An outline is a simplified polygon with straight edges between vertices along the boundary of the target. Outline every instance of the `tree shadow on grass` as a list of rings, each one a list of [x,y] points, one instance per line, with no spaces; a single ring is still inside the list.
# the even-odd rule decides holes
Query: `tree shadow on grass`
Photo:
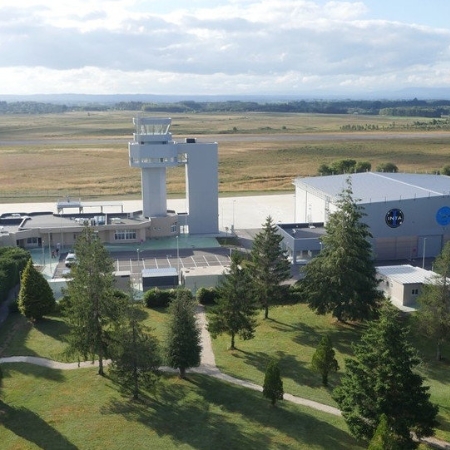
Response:
[[[199,376],[192,380],[200,390],[204,399],[208,404],[217,405],[221,409],[245,418],[250,422],[256,425],[257,432],[246,435],[251,438],[252,444],[250,448],[293,448],[293,442],[301,448],[347,449],[352,448],[359,448],[357,442],[347,433],[335,427],[326,421],[317,418],[300,410],[296,410],[295,406],[282,401],[277,403],[277,407],[272,407],[269,401],[263,397],[261,392],[237,387],[211,377]],[[287,436],[292,440],[284,445],[279,441],[274,444],[273,438],[280,433]],[[261,435],[264,435],[265,444],[261,447],[256,439],[261,440]],[[249,448],[241,445],[235,447],[231,446],[227,448]]]
[[[329,336],[332,342],[333,348],[343,355],[349,355],[353,354],[352,343],[357,342],[366,326],[362,324],[335,323],[333,329],[321,330],[300,322],[297,327],[299,331],[292,340],[297,344],[311,347],[315,349],[325,335]]]
[[[41,320],[34,323],[34,327],[40,332],[54,339],[62,342],[66,342],[66,337],[69,333],[70,329],[69,325],[65,321],[52,317],[48,316]]]
[[[28,363],[18,362],[20,363],[2,363],[1,366],[3,377],[6,378],[13,376],[11,373],[13,371],[19,372],[24,375],[30,375],[36,378],[45,378],[45,379],[57,382],[64,382],[65,378],[63,375],[61,370],[44,367]]]
[[[42,449],[75,450],[78,448],[64,437],[64,436],[35,413],[24,407],[16,407],[10,406],[0,401],[1,421],[3,426],[22,438]]]
[[[169,436],[178,445],[187,444],[198,450],[267,448],[267,443],[265,437],[259,433],[255,435],[248,434],[244,426],[227,420],[227,416],[221,412],[221,408],[211,408],[211,404],[198,394],[197,381],[193,382],[194,375],[190,375],[188,380],[180,380],[172,377],[173,382],[164,383],[154,399],[143,396],[139,401],[121,400],[112,400],[107,407],[102,409],[102,414],[121,414],[127,421],[143,423],[160,437]]]

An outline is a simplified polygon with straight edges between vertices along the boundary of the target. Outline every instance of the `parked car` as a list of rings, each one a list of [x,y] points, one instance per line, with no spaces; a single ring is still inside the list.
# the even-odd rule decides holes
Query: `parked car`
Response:
[[[76,263],[76,257],[75,253],[68,253],[65,259],[65,266],[70,268],[72,265]]]

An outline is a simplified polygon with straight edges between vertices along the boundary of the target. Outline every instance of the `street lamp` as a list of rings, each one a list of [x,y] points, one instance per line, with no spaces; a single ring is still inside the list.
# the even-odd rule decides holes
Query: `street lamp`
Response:
[[[235,200],[233,200],[232,215],[232,232],[234,232],[235,220]]]
[[[140,253],[140,249],[138,249],[140,248],[136,249],[137,255],[137,261],[139,264],[140,259],[139,255]]]
[[[177,273],[179,276],[179,270],[180,272],[179,265],[179,240],[177,235],[176,237],[177,253]]]

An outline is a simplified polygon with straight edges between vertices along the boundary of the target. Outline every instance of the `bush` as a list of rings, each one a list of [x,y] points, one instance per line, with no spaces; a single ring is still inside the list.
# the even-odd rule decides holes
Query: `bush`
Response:
[[[202,305],[212,305],[216,304],[216,301],[218,296],[217,289],[213,287],[209,288],[207,288],[201,287],[197,292],[196,297],[198,302]]]
[[[378,165],[376,169],[377,172],[398,173],[398,167],[393,163],[389,162],[387,163],[383,163]]]
[[[157,288],[148,290],[144,293],[143,300],[144,305],[148,308],[163,307],[167,307],[170,303],[176,296],[176,291],[172,289],[168,290],[161,290]]]

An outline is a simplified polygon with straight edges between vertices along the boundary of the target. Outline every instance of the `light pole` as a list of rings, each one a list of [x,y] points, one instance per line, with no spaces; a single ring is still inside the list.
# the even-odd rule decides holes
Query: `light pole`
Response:
[[[179,240],[177,235],[176,237],[177,253],[177,273],[179,277],[179,270],[180,272],[179,265]]]
[[[424,238],[423,241],[423,251],[422,266],[423,270],[425,268],[425,264],[426,248],[426,242],[427,238]]]
[[[235,200],[233,200],[232,213],[232,231],[234,234],[235,218]]]
[[[136,249],[137,255],[137,261],[139,265],[140,258],[139,254],[140,256],[140,249],[138,249],[140,248]]]

